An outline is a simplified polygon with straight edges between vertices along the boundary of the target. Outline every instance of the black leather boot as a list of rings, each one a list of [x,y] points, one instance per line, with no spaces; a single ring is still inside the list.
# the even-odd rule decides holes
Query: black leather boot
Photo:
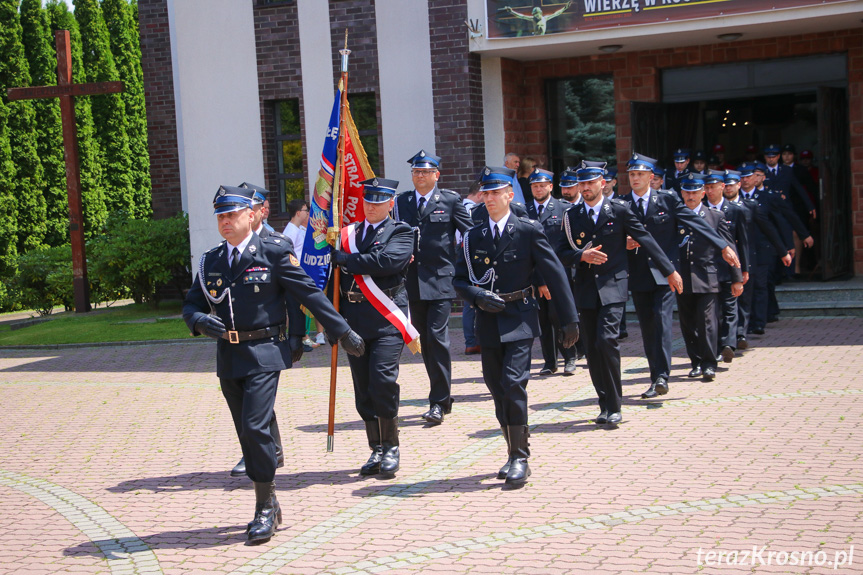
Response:
[[[399,451],[398,428],[398,417],[390,419],[384,418],[378,418],[380,429],[380,433],[382,452],[382,456],[380,466],[380,473],[383,478],[391,478],[395,476],[395,472],[399,470]]]
[[[497,479],[506,479],[508,472],[510,468],[510,459],[509,459],[511,452],[510,442],[507,427],[505,426],[501,426],[502,434],[506,441],[507,445],[507,462],[500,469],[497,475]]]
[[[531,473],[528,463],[529,451],[529,445],[528,441],[529,433],[529,429],[527,425],[520,425],[518,426],[508,426],[508,433],[510,441],[510,467],[506,477],[506,484],[513,487],[522,487]]]
[[[275,442],[276,462],[276,467],[279,468],[284,467],[284,460],[285,460],[279,428],[274,412],[270,424],[270,432]]]
[[[255,516],[248,531],[248,541],[256,543],[268,541],[282,521],[282,513],[275,492],[275,481],[271,482],[254,482],[256,501]]]
[[[381,436],[379,423],[376,419],[371,421],[365,421],[367,435],[369,446],[372,452],[367,462],[361,467],[360,474],[364,476],[373,475],[380,472],[382,455]]]
[[[241,458],[237,464],[233,467],[230,473],[230,477],[242,477],[246,475],[246,468],[244,458]]]

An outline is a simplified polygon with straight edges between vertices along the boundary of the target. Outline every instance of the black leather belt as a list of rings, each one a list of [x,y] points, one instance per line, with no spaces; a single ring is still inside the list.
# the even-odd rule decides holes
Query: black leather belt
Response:
[[[346,292],[342,291],[341,293],[343,297],[345,297],[346,301],[350,303],[361,303],[367,299],[362,292],[348,291]],[[387,297],[392,298],[405,288],[403,283],[393,287],[381,290]]]
[[[235,344],[244,341],[256,340],[274,336],[282,336],[285,332],[285,325],[276,325],[261,329],[250,331],[227,331],[221,335],[221,338]]]
[[[509,293],[503,294],[495,294],[497,295],[506,302],[511,302],[519,300],[523,300],[527,302],[529,298],[533,298],[533,287],[531,286],[521,290]]]

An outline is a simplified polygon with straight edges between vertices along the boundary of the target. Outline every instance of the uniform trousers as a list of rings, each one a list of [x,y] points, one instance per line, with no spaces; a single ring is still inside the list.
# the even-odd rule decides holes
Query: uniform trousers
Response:
[[[659,376],[668,379],[671,365],[672,326],[674,294],[668,286],[659,286],[653,291],[632,291],[632,297],[641,329],[642,341],[649,367],[651,381],[655,382]]]
[[[450,343],[448,331],[448,323],[451,312],[452,304],[451,300],[409,301],[411,321],[419,333],[423,359],[430,382],[430,389],[429,400],[430,405],[440,404],[447,411],[450,407],[452,402],[451,395],[451,366]]]
[[[619,346],[618,342],[620,322],[625,308],[625,303],[617,303],[589,309],[579,307],[580,337],[584,339],[588,367],[598,398],[600,409],[609,413],[615,413],[621,411],[622,390]]]
[[[736,345],[738,330],[738,298],[733,296],[731,290],[732,282],[723,280],[720,284],[716,317],[719,330],[717,352],[726,346],[736,350]]]
[[[768,280],[768,289],[767,318],[770,319],[778,317],[780,311],[777,299],[775,293],[777,282],[781,282],[784,278],[785,268],[781,265],[778,257],[774,257],[769,265]],[[791,267],[789,269],[793,270],[795,268]]]
[[[348,355],[354,387],[356,408],[363,421],[374,421],[376,417],[387,419],[397,418],[400,395],[400,389],[397,382],[399,371],[399,360],[405,344],[401,334],[389,334],[378,338],[365,340],[365,354],[359,357]]]
[[[496,416],[501,426],[512,426],[527,425],[527,395],[526,386],[528,382],[533,339],[525,339],[512,342],[502,342],[499,347],[481,346],[481,358],[483,378],[494,400]]]
[[[559,342],[558,337],[561,332],[560,318],[557,312],[553,301],[541,297],[537,299],[539,324],[541,328],[541,333],[539,339],[545,366],[551,369],[557,368],[557,353],[559,351],[564,360],[567,361],[576,357],[576,350],[575,346],[568,348],[563,348]]]
[[[750,319],[748,330],[757,329],[764,329],[766,325],[768,313],[768,286],[770,269],[768,264],[759,264],[755,266],[754,281]],[[753,278],[751,276],[750,284]]]
[[[693,367],[699,367],[703,369],[709,367],[716,368],[716,349],[718,338],[716,318],[716,311],[717,293],[688,293],[677,295],[677,300],[680,326],[689,358]]]
[[[274,480],[276,468],[276,445],[270,431],[270,423],[273,418],[273,412],[280,371],[255,374],[240,378],[220,378],[221,390],[228,404],[239,440],[246,466],[246,472],[251,481],[267,483]]]
[[[744,285],[743,292],[738,299],[737,306],[738,315],[737,328],[737,339],[745,338],[749,327],[753,300],[755,280],[757,273],[757,265],[751,265],[750,278],[748,282]]]
[[[473,347],[477,345],[475,330],[476,308],[465,301],[462,316],[462,323],[465,342],[465,347]]]

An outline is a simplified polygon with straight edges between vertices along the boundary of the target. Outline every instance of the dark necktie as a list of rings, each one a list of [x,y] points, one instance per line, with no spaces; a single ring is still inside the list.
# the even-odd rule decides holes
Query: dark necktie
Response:
[[[543,211],[544,207],[544,205],[543,204],[539,204],[537,207],[537,214],[538,218],[540,217]]]
[[[638,207],[638,216],[641,221],[644,221],[645,216],[644,209],[644,198],[639,198],[637,203]]]
[[[595,213],[593,208],[591,208],[588,210],[588,214],[591,220],[591,221],[595,226],[596,221],[594,218],[594,213]]]
[[[241,270],[240,269],[240,254],[238,249],[234,246],[232,253],[231,271],[234,276],[237,276]]]
[[[420,216],[422,214],[422,210],[424,206],[426,201],[425,197],[421,196],[420,197],[418,201],[417,207],[417,211]]]
[[[500,231],[499,227],[495,224],[493,227],[494,243],[495,247],[498,247],[500,240],[501,234],[500,236]]]

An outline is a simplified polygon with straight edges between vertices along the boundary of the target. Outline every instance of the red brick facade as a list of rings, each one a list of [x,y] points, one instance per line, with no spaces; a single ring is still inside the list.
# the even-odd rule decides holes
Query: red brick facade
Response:
[[[165,0],[138,0],[138,9],[148,131],[153,211],[154,218],[166,218],[179,213],[182,208],[172,63],[168,13]]]
[[[530,155],[547,164],[548,159],[544,79],[588,75],[613,74],[616,106],[616,129],[618,165],[624,165],[632,151],[632,137],[630,121],[630,106],[632,101],[657,102],[661,100],[661,69],[695,66],[741,61],[842,52],[847,53],[850,149],[849,156],[850,162],[855,258],[855,273],[863,273],[863,30],[858,28],[849,30],[692,47],[526,62],[503,60],[503,75],[506,149],[524,155]],[[628,186],[625,179],[620,179],[620,186],[625,193]]]

